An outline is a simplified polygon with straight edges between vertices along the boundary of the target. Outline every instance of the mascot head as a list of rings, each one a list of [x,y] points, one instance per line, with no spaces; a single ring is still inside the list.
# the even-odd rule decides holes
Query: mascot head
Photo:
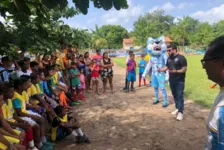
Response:
[[[165,36],[160,36],[162,37],[156,38],[149,37],[147,42],[147,46],[146,48],[148,53],[155,56],[160,56],[161,54],[166,52],[166,47],[167,49],[165,41]]]

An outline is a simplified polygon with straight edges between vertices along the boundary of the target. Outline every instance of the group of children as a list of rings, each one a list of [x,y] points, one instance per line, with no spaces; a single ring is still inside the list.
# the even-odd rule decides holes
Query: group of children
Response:
[[[125,87],[122,89],[126,92],[129,92],[130,90],[133,91],[135,90],[134,86],[134,82],[136,82],[136,69],[137,65],[135,59],[135,55],[131,50],[129,53],[129,57],[127,57],[126,62],[126,67],[127,65],[126,69],[125,82]],[[145,55],[141,55],[141,58],[138,63],[139,71],[139,82],[138,86],[140,87],[142,82],[142,74],[144,73],[147,63],[147,61],[145,59]],[[146,79],[143,79],[144,85],[145,87],[146,85]]]
[[[40,61],[36,60],[31,62],[29,58],[23,58],[17,62],[18,68],[15,67],[9,57],[3,57],[0,72],[1,79],[0,86],[0,149],[16,149],[20,150],[25,149],[37,150],[35,149],[49,150],[53,149],[56,144],[53,142],[66,138],[71,139],[77,143],[88,143],[90,142],[88,138],[82,131],[76,119],[69,116],[71,106],[80,104],[79,100],[86,100],[84,93],[84,89],[90,89],[90,84],[86,77],[90,75],[91,78],[98,81],[99,75],[99,67],[96,63],[96,60],[90,61],[86,58],[85,62],[83,55],[74,57],[65,69],[63,73],[59,64],[48,63],[46,57],[44,61]],[[46,134],[47,130],[46,128],[47,122],[50,124],[51,134],[50,140],[47,139]],[[98,91],[97,82],[93,81],[93,91]],[[85,85],[86,81],[88,82],[88,86]]]

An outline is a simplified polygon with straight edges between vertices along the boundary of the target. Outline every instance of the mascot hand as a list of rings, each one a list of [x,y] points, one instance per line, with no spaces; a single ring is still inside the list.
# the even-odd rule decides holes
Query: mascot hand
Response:
[[[146,77],[146,75],[144,74],[142,74],[142,78],[145,79]]]

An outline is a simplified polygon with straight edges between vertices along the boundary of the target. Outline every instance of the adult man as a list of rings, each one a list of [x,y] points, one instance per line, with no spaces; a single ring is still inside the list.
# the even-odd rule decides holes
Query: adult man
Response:
[[[12,61],[8,58],[10,57],[6,56],[1,59],[2,62],[2,66],[0,68],[0,82],[9,81],[9,77],[12,73],[14,71],[10,68],[12,65]]]
[[[216,83],[220,86],[220,91],[214,102],[212,107],[211,108],[207,123],[207,131],[208,129],[207,139],[206,150],[223,150],[224,148],[224,114],[224,63],[224,35],[223,35],[214,40],[208,47],[206,53],[204,57],[201,61],[203,67],[206,71],[209,80],[211,80]]]
[[[169,57],[167,60],[166,66],[164,68],[158,69],[158,72],[163,72],[168,70],[169,72],[169,81],[172,94],[173,95],[176,106],[176,110],[171,113],[173,115],[177,115],[177,118],[175,118],[179,121],[183,120],[184,99],[184,95],[185,80],[185,76],[187,69],[187,62],[184,56],[179,54],[178,54],[176,45],[170,45],[167,47],[167,51],[169,55]]]

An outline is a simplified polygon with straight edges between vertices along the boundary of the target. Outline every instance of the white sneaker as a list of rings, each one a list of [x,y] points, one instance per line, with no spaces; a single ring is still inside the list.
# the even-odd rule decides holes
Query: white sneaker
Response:
[[[173,115],[177,115],[178,113],[178,109],[177,109],[171,113]]]
[[[176,120],[180,121],[183,120],[183,114],[179,112],[177,116]]]

